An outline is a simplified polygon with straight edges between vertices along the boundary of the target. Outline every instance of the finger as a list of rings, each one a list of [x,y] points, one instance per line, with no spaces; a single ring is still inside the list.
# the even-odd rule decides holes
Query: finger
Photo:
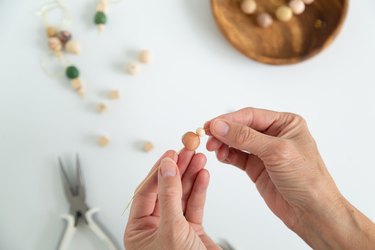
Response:
[[[210,137],[207,142],[206,147],[208,151],[215,151],[219,149],[222,145],[223,143],[215,138],[214,137]]]
[[[206,195],[208,187],[209,181],[209,173],[206,169],[202,169],[198,174],[191,193],[189,198],[187,202],[187,205],[185,215],[186,220],[192,223],[201,224],[202,224],[203,221],[204,209],[206,199]]]
[[[184,211],[186,206],[187,200],[190,195],[193,186],[199,172],[204,168],[207,161],[206,156],[200,153],[195,155],[194,156],[192,160],[182,178],[182,188],[183,192],[182,199],[182,207]]]
[[[158,177],[158,196],[160,208],[160,219],[161,227],[170,227],[178,223],[178,221],[183,219],[183,213],[181,204],[182,192],[182,186],[180,174],[177,165],[174,161],[169,158],[166,158],[161,161]]]
[[[247,126],[237,123],[232,122],[225,120],[218,119],[211,123],[211,131],[216,138],[221,141],[225,144],[229,146],[243,151],[250,152],[256,155],[261,156],[272,142],[276,142],[277,138],[266,135],[259,132]]]
[[[195,153],[194,151],[188,150],[184,148],[184,149],[181,150],[178,156],[177,164],[179,169],[180,175],[182,176],[185,172],[193,157]],[[159,201],[157,200],[155,204],[154,210],[152,214],[154,216],[160,216],[160,210]]]
[[[130,212],[129,219],[137,219],[149,215],[153,212],[155,204],[157,197],[157,174],[154,170],[159,167],[161,160],[165,158],[169,158],[176,162],[177,160],[177,152],[170,150],[163,154],[153,167],[148,175],[144,180],[138,187],[136,190],[139,189],[138,193],[134,196],[134,200],[133,200]],[[151,178],[147,178],[153,175]]]
[[[221,144],[223,145],[216,151],[216,156],[219,161],[223,162],[227,159],[229,152],[229,146],[225,144]]]

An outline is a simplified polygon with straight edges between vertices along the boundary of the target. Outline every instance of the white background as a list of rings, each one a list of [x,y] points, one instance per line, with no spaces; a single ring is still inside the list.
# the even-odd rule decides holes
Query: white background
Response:
[[[121,214],[133,191],[149,170],[153,163],[166,149],[181,149],[180,137],[184,132],[195,129],[214,116],[246,106],[252,106],[299,113],[306,118],[328,167],[342,192],[352,203],[371,218],[375,220],[375,167],[374,160],[375,122],[375,70],[374,66],[375,46],[375,2],[371,0],[351,1],[348,18],[342,32],[331,47],[310,61],[298,65],[283,67],[266,66],[250,61],[235,50],[226,42],[214,24],[208,0],[126,0],[110,7],[108,27],[100,36],[92,23],[96,0],[77,1],[65,0],[74,20],[71,29],[75,38],[81,42],[83,49],[82,56],[69,58],[80,68],[88,96],[82,101],[71,89],[69,83],[64,77],[48,77],[39,66],[47,47],[43,27],[35,12],[46,2],[42,1],[2,1],[0,5],[0,250],[55,249],[65,227],[60,215],[68,212],[68,204],[64,196],[56,157],[61,156],[73,171],[74,154],[79,151],[86,180],[88,205],[100,207],[99,217],[120,243],[127,218]],[[268,209],[248,178],[237,169],[217,163],[213,154],[208,154],[208,166],[211,176],[205,219],[206,231],[215,239],[226,238],[238,249],[309,249],[305,243],[283,225]],[[135,60],[135,52],[143,48],[150,49],[154,56],[153,64],[142,67],[142,73],[135,77],[127,76],[122,69],[126,63]],[[72,242],[72,249],[104,249],[88,229],[82,226]],[[96,103],[106,99],[106,90],[120,89],[122,97],[119,101],[109,102],[109,113],[101,115],[96,113]],[[150,154],[142,153],[138,144],[144,140],[151,140],[157,148]],[[106,133],[112,143],[104,149],[97,146],[96,137]],[[203,143],[198,151],[207,153]]]

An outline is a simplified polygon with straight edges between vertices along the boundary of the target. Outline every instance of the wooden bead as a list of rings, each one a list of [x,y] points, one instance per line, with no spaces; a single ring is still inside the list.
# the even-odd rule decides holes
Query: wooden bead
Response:
[[[113,100],[118,99],[120,98],[120,94],[118,90],[113,90],[111,91],[110,91],[108,95],[109,99]]]
[[[140,68],[139,64],[135,63],[129,63],[126,67],[127,74],[128,72],[131,75],[135,75],[139,73],[140,72]]]
[[[289,6],[292,10],[295,15],[299,15],[303,13],[305,9],[305,5],[303,1],[301,0],[293,0],[289,2]]]
[[[65,50],[70,53],[78,55],[80,54],[81,50],[80,44],[77,41],[71,40],[69,41],[65,44]]]
[[[57,38],[56,37],[52,37],[48,39],[48,45],[51,50],[55,52],[60,52],[62,49],[62,45],[61,41]]]
[[[275,14],[279,21],[285,22],[289,21],[293,17],[293,13],[291,8],[286,6],[282,6],[278,7]]]
[[[106,3],[100,2],[99,2],[96,7],[96,11],[101,12],[105,12],[103,13],[107,12],[108,6]]]
[[[241,4],[241,10],[246,14],[254,14],[256,10],[257,6],[256,2],[254,1],[256,0],[243,0]]]
[[[154,145],[149,141],[148,141],[144,143],[143,147],[143,151],[147,153],[153,150],[154,149]]]
[[[77,92],[79,96],[83,98],[85,94],[85,89],[82,87],[78,89]]]
[[[197,135],[201,137],[205,135],[206,134],[204,129],[202,128],[197,128],[196,133]]]
[[[266,28],[271,26],[273,22],[272,16],[267,13],[259,13],[261,14],[257,15],[256,21],[257,21],[258,26],[263,27],[261,28]]]
[[[66,31],[62,31],[58,32],[57,36],[61,42],[63,44],[67,43],[71,38],[72,36],[70,32]]]
[[[107,146],[109,143],[109,139],[105,136],[100,136],[98,139],[98,144],[103,147]]]
[[[99,113],[103,113],[107,111],[107,106],[103,103],[99,103],[97,107],[97,109]]]
[[[82,88],[82,84],[80,79],[78,78],[73,79],[71,80],[71,84],[73,88],[74,89],[78,91],[78,90]]]
[[[191,151],[194,151],[199,147],[200,143],[200,137],[196,134],[193,132],[188,132],[184,134],[182,138],[182,142],[185,148]]]
[[[146,64],[151,62],[151,55],[150,51],[146,50],[142,50],[141,52],[140,50],[139,57],[138,55],[139,60],[141,63],[145,63]]]
[[[315,1],[313,0],[303,0],[303,2],[307,5],[311,4]]]
[[[97,25],[98,30],[100,33],[104,31],[105,29],[105,25],[104,24],[101,24]]]
[[[46,31],[47,35],[49,38],[52,37],[56,36],[58,31],[57,30],[55,27],[51,26],[50,26],[48,27],[47,27]]]

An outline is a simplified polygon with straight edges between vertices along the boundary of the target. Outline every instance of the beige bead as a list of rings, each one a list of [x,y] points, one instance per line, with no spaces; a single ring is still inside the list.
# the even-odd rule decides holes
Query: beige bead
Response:
[[[104,3],[102,4],[108,5],[108,0],[100,0],[99,3]]]
[[[200,137],[196,134],[193,132],[188,132],[184,134],[182,138],[182,142],[185,148],[191,151],[194,151],[199,147],[200,143]]]
[[[140,50],[139,57],[138,55],[139,61],[142,63],[146,63],[144,64],[150,63],[152,58],[151,59],[151,55],[150,51],[146,50],[142,50],[141,52]]]
[[[206,134],[204,129],[202,128],[197,128],[196,133],[197,135],[201,137],[205,135]]]
[[[65,50],[70,53],[74,54],[79,55],[81,51],[81,48],[79,42],[72,40],[68,41],[65,45]]]
[[[56,36],[58,31],[55,27],[51,26],[48,26],[46,30],[47,35],[48,37],[52,37]]]
[[[78,91],[78,90],[82,88],[82,84],[80,79],[78,78],[74,78],[76,79],[71,80],[71,84],[73,88],[74,89]]]
[[[243,0],[241,4],[241,10],[246,14],[254,14],[256,10],[257,6],[256,2],[254,1],[256,0]]]
[[[279,21],[285,22],[289,21],[293,17],[293,13],[291,8],[287,6],[282,6],[278,7],[275,14]]]
[[[77,92],[79,96],[83,98],[85,94],[85,89],[82,87],[78,89]]]
[[[105,25],[104,24],[101,24],[97,25],[98,30],[100,33],[104,31],[105,29]]]
[[[136,63],[130,63],[126,66],[126,70],[128,74],[135,75],[139,73],[140,71],[140,65]]]
[[[108,5],[106,3],[100,2],[99,2],[96,7],[96,11],[101,12],[107,12],[108,9]]]
[[[148,153],[149,152],[153,150],[154,149],[154,145],[149,141],[148,141],[144,143],[143,147],[143,151]]]
[[[106,107],[105,103],[99,103],[97,107],[97,109],[99,113],[103,113],[107,111],[107,105]]]
[[[315,1],[313,0],[303,0],[303,2],[307,5],[311,4]]]
[[[98,139],[98,144],[103,147],[108,146],[109,142],[109,139],[105,136],[100,136]]]
[[[108,95],[109,99],[113,100],[118,99],[120,98],[120,94],[118,90],[113,90],[111,91],[110,91]]]
[[[273,20],[271,16],[267,13],[259,13],[261,14],[257,15],[257,19],[256,19],[258,26],[263,27],[261,28],[266,28],[271,26],[273,24]]]
[[[55,52],[60,52],[62,49],[62,45],[61,41],[57,38],[56,37],[52,37],[48,39],[48,45],[51,50]]]
[[[301,0],[293,0],[289,2],[289,6],[292,10],[295,15],[299,15],[303,13],[305,9],[305,5],[303,1]]]

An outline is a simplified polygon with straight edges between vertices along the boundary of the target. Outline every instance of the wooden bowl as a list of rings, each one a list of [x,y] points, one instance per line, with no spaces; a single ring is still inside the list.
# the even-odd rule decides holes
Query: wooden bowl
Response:
[[[311,4],[306,6],[306,10],[301,15],[295,16],[288,22],[282,22],[277,20],[274,14],[277,8],[283,4],[287,4],[287,0],[256,0],[257,4],[257,12],[253,15],[247,15],[243,13],[240,6],[242,0],[211,0],[211,6],[216,23],[226,38],[235,48],[248,57],[259,62],[268,64],[277,65],[295,64],[310,58],[314,56],[330,45],[339,32],[344,22],[348,8],[348,0],[316,0]],[[274,22],[270,28],[261,28],[256,23],[256,14],[263,11],[269,13],[273,16]]]

